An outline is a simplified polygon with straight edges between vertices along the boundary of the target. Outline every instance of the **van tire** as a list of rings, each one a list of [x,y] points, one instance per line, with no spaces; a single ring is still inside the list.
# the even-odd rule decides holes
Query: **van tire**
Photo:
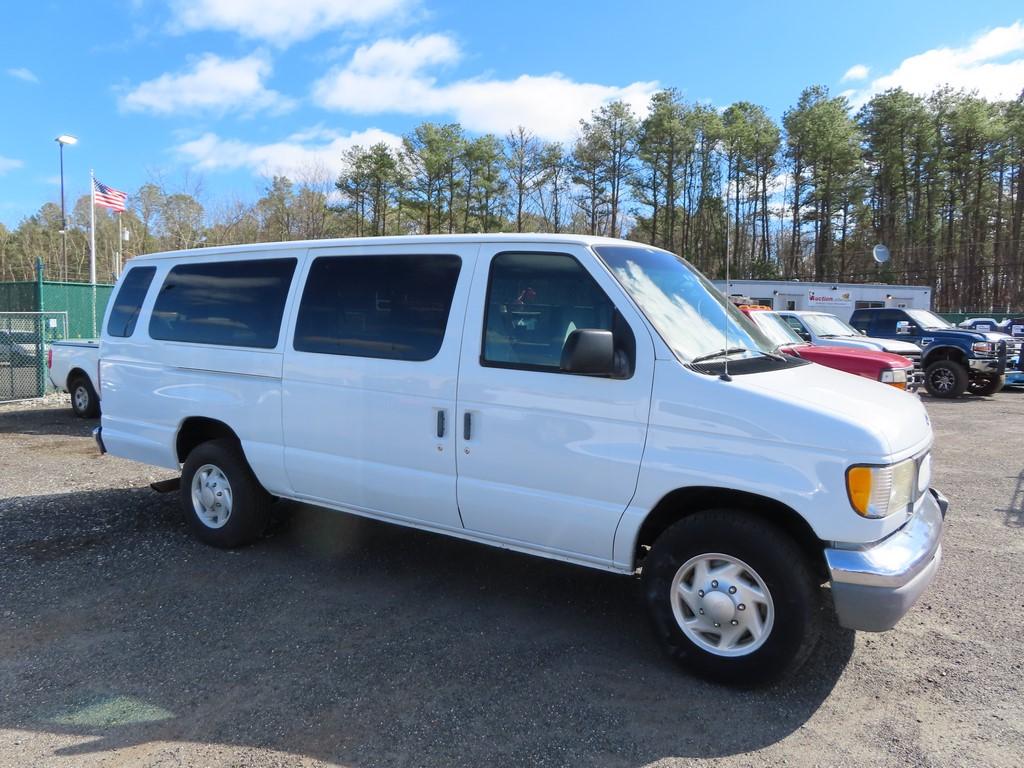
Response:
[[[952,360],[939,360],[927,366],[925,373],[925,388],[932,397],[953,399],[961,396],[967,389],[969,381],[968,374],[964,366]]]
[[[180,499],[183,511],[193,534],[206,544],[221,548],[233,548],[253,543],[265,533],[270,517],[271,497],[261,485],[250,468],[237,441],[230,439],[218,439],[201,443],[189,453],[183,466],[180,488]],[[203,481],[197,481],[197,472],[207,479],[205,490],[199,487]]]
[[[68,382],[68,391],[71,397],[71,406],[74,414],[79,418],[90,419],[98,417],[100,412],[99,398],[87,376],[81,375],[76,375]]]
[[[670,656],[690,673],[713,681],[741,687],[756,687],[795,672],[809,657],[818,642],[825,619],[825,603],[820,579],[816,579],[805,555],[792,538],[776,526],[752,514],[740,510],[720,509],[697,512],[670,526],[655,542],[642,565],[643,590],[656,635]],[[754,649],[745,653],[737,646],[738,655],[726,656],[710,651],[707,646],[716,644],[705,634],[693,639],[683,630],[677,615],[685,601],[680,598],[673,603],[673,592],[684,586],[696,592],[698,585],[696,578],[688,585],[678,580],[690,564],[710,555],[721,555],[750,568],[742,577],[721,575],[722,584],[707,577],[705,596],[714,593],[717,603],[702,597],[697,603],[715,614],[728,597],[725,620],[747,622],[753,614],[738,611],[755,609],[761,625],[771,625],[759,646],[749,630],[738,629]],[[766,588],[771,605],[749,606],[737,601],[744,595],[752,572]],[[689,620],[710,621],[706,614],[699,618],[694,610]],[[730,580],[738,584],[738,594],[730,594],[735,588],[727,585]]]
[[[996,394],[1003,389],[1006,379],[1005,375],[1000,376],[984,377],[979,377],[971,381],[968,386],[968,391],[972,394],[980,396],[988,396]]]

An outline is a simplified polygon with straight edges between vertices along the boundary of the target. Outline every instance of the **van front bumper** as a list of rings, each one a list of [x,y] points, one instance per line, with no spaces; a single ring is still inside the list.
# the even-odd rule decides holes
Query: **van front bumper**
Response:
[[[904,526],[882,541],[861,549],[826,548],[824,553],[831,580],[831,589],[839,624],[850,629],[879,632],[890,629],[902,618],[928,586],[934,577],[941,559],[941,541],[943,522],[948,506],[948,500],[936,489],[929,489],[920,508]]]

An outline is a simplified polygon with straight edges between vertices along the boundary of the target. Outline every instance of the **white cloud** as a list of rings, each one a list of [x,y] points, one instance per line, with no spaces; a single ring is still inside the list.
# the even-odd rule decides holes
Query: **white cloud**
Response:
[[[23,81],[31,83],[38,83],[39,81],[38,77],[30,69],[22,67],[15,68],[10,68],[6,70],[7,74],[10,76]]]
[[[291,135],[280,141],[267,144],[256,144],[236,139],[227,139],[210,132],[178,145],[175,150],[180,157],[198,170],[228,170],[247,169],[257,176],[287,175],[294,179],[315,168],[338,169],[343,152],[355,145],[368,147],[381,141],[397,148],[401,145],[400,137],[376,128],[343,134],[318,126]]]
[[[1024,23],[1018,21],[1011,25],[992,29],[980,35],[966,46],[959,48],[935,48],[905,59],[892,72],[873,79],[869,85],[855,93],[851,100],[854,107],[859,107],[876,94],[897,87],[919,94],[927,94],[944,85],[977,92],[983,97],[996,100],[1016,98],[1024,87]]]
[[[626,102],[639,114],[645,114],[650,97],[658,87],[657,82],[638,82],[622,87],[576,82],[559,73],[536,76],[523,75],[511,80],[472,78],[441,84],[427,69],[457,62],[462,56],[454,41],[441,34],[404,40],[385,39],[357,49],[347,65],[335,68],[314,85],[313,97],[320,106],[330,109],[366,114],[389,112],[420,115],[449,114],[471,131],[501,133],[522,124],[544,138],[567,140],[575,134],[579,121],[604,103],[618,99]]]
[[[312,37],[321,32],[353,24],[365,24],[392,16],[412,5],[410,0],[174,0],[172,6],[178,26],[186,30],[209,29],[235,31],[246,37],[262,39],[281,46]]]
[[[857,64],[850,67],[844,74],[841,79],[841,82],[856,81],[864,80],[868,77],[870,70],[866,65],[861,64]]]
[[[6,174],[10,171],[23,167],[23,161],[17,159],[5,157],[0,154],[0,175]]]
[[[186,112],[207,111],[220,114],[230,111],[238,111],[249,114],[262,110],[282,112],[294,106],[293,102],[275,91],[267,89],[263,83],[273,70],[269,59],[259,52],[239,59],[230,60],[209,53],[197,59],[188,71],[177,73],[166,73],[154,79],[142,83],[123,96],[120,101],[121,108],[127,111],[141,111],[164,115]]]

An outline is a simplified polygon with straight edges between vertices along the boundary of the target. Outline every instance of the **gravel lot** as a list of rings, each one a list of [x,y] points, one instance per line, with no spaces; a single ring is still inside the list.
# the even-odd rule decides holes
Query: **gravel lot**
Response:
[[[935,484],[951,498],[943,565],[932,589],[893,632],[877,635],[833,631],[799,678],[766,690],[740,693],[698,681],[671,667],[650,636],[636,581],[292,504],[281,504],[282,520],[265,543],[233,553],[208,549],[189,538],[173,495],[158,495],[146,486],[171,474],[98,454],[89,434],[95,423],[76,420],[61,398],[0,406],[0,766],[419,766],[562,765],[1019,766],[1024,764],[1024,602],[1024,390],[927,404],[936,433]]]

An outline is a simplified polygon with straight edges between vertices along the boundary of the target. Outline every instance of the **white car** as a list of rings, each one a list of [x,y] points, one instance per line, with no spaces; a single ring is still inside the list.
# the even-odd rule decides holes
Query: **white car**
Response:
[[[945,499],[930,487],[932,431],[922,403],[900,390],[775,353],[774,346],[687,262],[668,252],[624,241],[569,235],[476,235],[333,240],[221,247],[137,257],[121,277],[103,329],[100,361],[103,409],[98,445],[112,454],[181,471],[180,499],[191,528],[204,542],[227,548],[255,541],[263,532],[275,496],[630,576],[639,573],[657,634],[671,656],[695,673],[723,681],[754,684],[792,670],[809,656],[825,623],[820,604],[830,598],[842,626],[873,631],[891,629],[929,584],[939,566]]]
[[[55,389],[68,392],[71,397],[72,410],[79,418],[97,418],[101,412],[97,385],[98,377],[99,342],[92,340],[78,339],[51,342],[47,355],[48,376]]]

